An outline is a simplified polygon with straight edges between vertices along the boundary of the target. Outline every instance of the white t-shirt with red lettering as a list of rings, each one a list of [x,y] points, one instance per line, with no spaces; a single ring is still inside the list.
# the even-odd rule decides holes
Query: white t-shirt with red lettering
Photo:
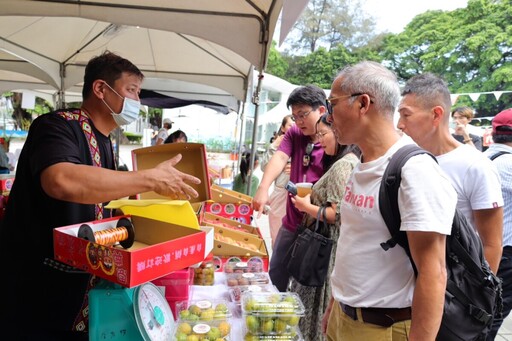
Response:
[[[331,275],[333,297],[338,301],[354,307],[377,307],[398,308],[411,307],[415,283],[415,277],[410,261],[403,248],[398,245],[385,252],[379,244],[385,242],[391,237],[379,210],[378,199],[380,185],[383,174],[391,156],[404,145],[412,142],[405,136],[392,146],[382,157],[370,162],[360,163],[354,170],[347,184],[344,197],[340,204],[341,224],[336,253],[335,267]],[[457,199],[457,194],[438,165],[429,155],[423,154],[412,157],[402,168],[402,178],[398,196],[398,202],[402,220],[401,230],[437,232],[446,235],[450,235]]]

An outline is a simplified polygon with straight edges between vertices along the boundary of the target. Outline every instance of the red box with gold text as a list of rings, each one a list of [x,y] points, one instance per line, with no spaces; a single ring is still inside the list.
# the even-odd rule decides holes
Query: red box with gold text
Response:
[[[82,224],[71,225],[54,229],[54,255],[56,260],[129,288],[139,285],[200,262],[211,252],[213,245],[213,231],[199,230],[155,220],[132,215],[122,217],[130,219],[134,227],[135,240],[132,246],[126,250],[120,246],[104,246],[78,237],[78,229]],[[121,216],[107,219],[85,223],[92,228],[94,232],[115,227]]]

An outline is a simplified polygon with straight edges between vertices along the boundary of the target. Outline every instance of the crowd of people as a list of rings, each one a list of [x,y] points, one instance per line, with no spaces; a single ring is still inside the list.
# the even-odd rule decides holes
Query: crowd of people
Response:
[[[273,244],[269,275],[279,291],[297,292],[306,306],[306,315],[299,323],[305,340],[434,340],[440,327],[446,290],[445,236],[450,235],[456,209],[463,213],[482,241],[484,256],[492,271],[503,280],[503,315],[497,315],[488,333],[480,338],[493,341],[503,321],[512,308],[512,279],[511,272],[512,228],[510,220],[512,215],[512,167],[512,108],[501,112],[493,120],[493,144],[483,154],[481,138],[469,133],[467,125],[474,116],[472,109],[463,107],[453,109],[447,84],[441,77],[428,73],[413,76],[400,91],[396,76],[382,65],[372,62],[363,62],[343,68],[333,82],[328,99],[322,90],[309,85],[299,87],[291,93],[287,103],[295,124],[272,149],[272,154],[266,164],[261,183],[253,199],[253,207],[261,213],[269,202],[268,191],[270,184],[286,170],[292,182],[314,182],[312,194],[305,197],[287,194],[286,212]],[[311,225],[321,206],[327,207],[326,218],[329,228],[325,236],[337,240],[331,256],[327,281],[323,287],[307,287],[288,274],[285,255],[297,236],[296,229],[300,224]],[[389,239],[389,232],[377,205],[382,177],[392,155],[407,144],[416,144],[434,155],[437,161],[425,154],[414,156],[403,166],[398,201],[401,217],[401,230],[406,232],[417,274],[404,250],[383,251],[379,243]],[[379,323],[389,318],[394,322],[390,326]],[[394,112],[400,113],[398,124],[394,125]],[[325,162],[334,155],[340,159],[333,163]]]
[[[299,86],[289,96],[286,103],[291,112],[283,121],[262,161],[263,176],[260,182],[253,173],[260,163],[257,154],[251,170],[251,153],[244,152],[233,188],[253,196],[253,206],[259,216],[270,205],[273,249],[269,267],[269,277],[278,290],[297,292],[306,307],[306,315],[299,324],[305,340],[434,340],[441,323],[447,278],[444,247],[457,209],[463,213],[482,241],[485,257],[491,268],[503,281],[503,314],[494,318],[491,332],[481,338],[492,341],[512,307],[512,108],[497,114],[492,123],[494,143],[483,154],[477,139],[468,132],[466,127],[473,114],[469,108],[452,108],[449,89],[441,77],[428,73],[411,77],[401,91],[395,74],[379,63],[365,61],[344,67],[334,79],[329,98],[320,87],[312,85]],[[87,340],[87,292],[95,283],[87,273],[63,272],[46,264],[53,258],[53,228],[109,217],[113,213],[103,207],[108,201],[151,190],[176,199],[189,199],[198,195],[190,185],[200,181],[173,168],[182,159],[179,155],[151,169],[129,172],[116,170],[109,133],[113,130],[136,119],[140,108],[139,94],[144,76],[136,65],[109,51],[90,60],[85,70],[82,104],[80,108],[61,110],[40,117],[33,122],[18,162],[16,177],[0,234],[3,240],[23,240],[23,250],[15,243],[6,243],[0,252],[2,259],[16,259],[4,263],[4,272],[10,275],[5,284],[8,293],[0,306],[3,330],[16,330],[18,340]],[[324,220],[328,228],[322,232],[334,242],[324,285],[312,287],[302,284],[287,271],[286,255],[297,236],[299,226],[311,226],[315,219]],[[401,147],[415,143],[436,157],[421,153],[409,159],[402,168],[398,205],[401,215],[401,230],[406,233],[415,269],[403,248],[383,250],[379,244],[391,237],[378,206],[379,190],[388,161]],[[181,130],[168,134],[173,122],[166,118],[154,144],[187,142],[187,135]],[[301,197],[286,191],[288,181],[313,183],[311,194]],[[395,127],[393,118],[396,111],[401,117]],[[30,324],[23,318],[29,311]],[[450,117],[457,124],[450,128]],[[32,290],[36,278],[38,290]],[[317,213],[325,209],[323,218]]]

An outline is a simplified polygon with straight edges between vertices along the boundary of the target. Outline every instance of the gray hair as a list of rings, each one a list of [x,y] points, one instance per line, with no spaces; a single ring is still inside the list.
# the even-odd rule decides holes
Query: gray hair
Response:
[[[415,95],[419,105],[425,108],[430,108],[438,105],[443,107],[444,111],[448,114],[446,119],[448,120],[449,115],[452,104],[449,90],[446,82],[438,76],[431,73],[424,73],[413,77],[407,81],[402,92],[403,96],[410,94]]]
[[[338,74],[336,78],[342,77],[341,91],[348,94],[361,93],[367,94],[373,99],[376,109],[380,112],[387,114],[392,117],[397,107],[400,100],[400,90],[396,76],[393,72],[378,63],[370,61],[363,61],[354,65],[343,68]],[[356,99],[352,98],[348,101],[352,102]]]

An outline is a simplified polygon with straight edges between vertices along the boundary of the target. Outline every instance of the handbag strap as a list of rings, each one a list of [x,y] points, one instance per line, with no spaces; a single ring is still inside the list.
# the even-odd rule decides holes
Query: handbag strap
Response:
[[[324,229],[327,229],[327,221],[326,210],[326,206],[322,205],[321,205],[317,213],[314,232],[316,232],[318,233],[319,228],[320,230],[320,219],[322,216],[323,225]]]

